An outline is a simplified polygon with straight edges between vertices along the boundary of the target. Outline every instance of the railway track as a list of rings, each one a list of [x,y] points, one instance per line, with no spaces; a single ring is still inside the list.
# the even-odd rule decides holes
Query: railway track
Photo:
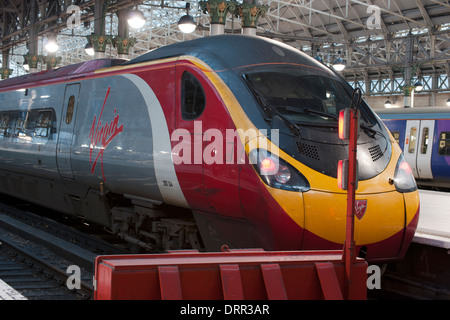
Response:
[[[93,295],[92,281],[94,272],[94,259],[98,255],[129,252],[110,244],[103,240],[46,218],[0,203],[0,278],[28,299],[67,300],[91,299]]]
[[[450,289],[444,285],[424,280],[420,278],[394,272],[389,272],[384,276],[383,283],[383,294],[386,299],[422,300],[450,300]]]

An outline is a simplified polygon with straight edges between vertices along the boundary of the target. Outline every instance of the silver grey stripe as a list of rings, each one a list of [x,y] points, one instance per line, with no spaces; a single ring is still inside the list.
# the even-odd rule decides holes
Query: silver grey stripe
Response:
[[[151,123],[153,142],[154,168],[158,186],[160,190],[163,199],[165,203],[187,208],[189,207],[180,186],[177,178],[173,161],[170,136],[164,113],[160,104],[155,94],[148,84],[141,78],[133,74],[125,74],[120,75],[128,79],[134,83],[141,93],[146,103]]]

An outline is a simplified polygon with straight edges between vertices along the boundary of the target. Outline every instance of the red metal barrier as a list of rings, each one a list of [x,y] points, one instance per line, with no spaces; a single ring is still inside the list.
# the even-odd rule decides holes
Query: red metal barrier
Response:
[[[205,300],[209,299],[220,300],[258,300],[273,299],[277,300],[292,299],[341,299],[348,296],[342,292],[346,286],[345,265],[342,261],[342,251],[268,252],[261,250],[231,250],[227,252],[215,253],[200,253],[196,251],[177,251],[166,254],[108,256],[96,257],[95,274],[95,299],[99,300],[103,299],[178,300]],[[353,266],[350,284],[351,299],[366,299],[367,262],[358,258]]]

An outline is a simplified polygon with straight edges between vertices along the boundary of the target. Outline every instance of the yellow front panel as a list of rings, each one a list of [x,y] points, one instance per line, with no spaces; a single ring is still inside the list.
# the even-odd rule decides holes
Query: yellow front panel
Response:
[[[305,193],[287,191],[270,187],[264,184],[264,183],[261,179],[261,184],[263,184],[269,191],[274,198],[283,209],[300,227],[304,228],[305,217],[304,212],[304,203],[303,194]]]
[[[365,213],[360,221],[355,216],[355,240],[357,245],[364,245],[380,241],[388,238],[401,231],[404,227],[404,207],[403,194],[396,192],[387,192],[389,193],[357,195],[355,200],[367,200],[367,208]],[[330,193],[311,190],[304,194],[305,216],[305,228],[317,235],[325,239],[338,243],[343,243],[345,239],[346,225],[346,208],[347,194],[342,194]]]
[[[415,216],[419,209],[420,203],[419,197],[419,193],[420,192],[416,191],[414,192],[406,193],[404,194],[406,207],[406,226],[408,225]]]

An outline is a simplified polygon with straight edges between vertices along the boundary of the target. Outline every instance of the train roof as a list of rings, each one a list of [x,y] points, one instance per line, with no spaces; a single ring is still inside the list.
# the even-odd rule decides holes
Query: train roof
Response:
[[[116,66],[121,64],[128,60],[120,59],[96,59],[76,64],[65,66],[59,68],[41,71],[7,79],[0,81],[0,88],[3,88],[18,85],[25,85],[30,83],[39,82],[52,79],[63,77],[69,77],[87,73],[92,72],[98,69]]]
[[[216,35],[173,44],[157,48],[131,60],[117,59],[96,59],[80,63],[11,78],[0,81],[0,90],[18,86],[24,87],[44,84],[59,78],[66,80],[94,72],[95,70],[122,65],[129,66],[140,63],[187,55],[197,57],[206,63],[214,70],[233,70],[240,67],[251,66],[256,64],[275,63],[287,64],[292,63],[313,67],[328,72],[332,72],[328,68],[314,59],[292,47],[277,41],[257,36],[239,35]]]
[[[148,52],[123,64],[128,65],[167,58],[188,55],[197,57],[206,62],[213,70],[229,70],[234,68],[243,66],[267,63],[296,63],[311,66],[329,71],[329,69],[314,59],[294,48],[278,41],[258,36],[240,35],[220,35],[205,37],[161,47]]]
[[[416,107],[414,108],[403,108],[381,109],[373,109],[382,119],[440,119],[444,118],[449,119],[450,117],[450,107]]]

